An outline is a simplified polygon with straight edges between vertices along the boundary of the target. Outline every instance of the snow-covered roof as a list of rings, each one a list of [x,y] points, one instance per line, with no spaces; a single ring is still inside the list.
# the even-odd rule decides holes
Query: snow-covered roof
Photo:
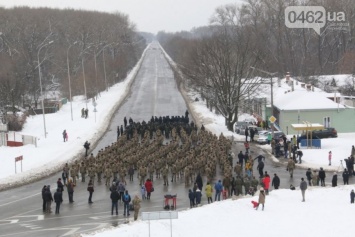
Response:
[[[273,78],[273,92],[274,106],[281,110],[307,110],[328,109],[332,109],[345,108],[342,104],[338,104],[328,98],[335,96],[332,94],[327,93],[320,89],[316,87],[313,88],[313,90],[308,90],[306,86],[302,87],[303,82],[298,82],[292,78],[289,79],[294,81],[293,87],[294,91],[292,91],[292,87],[290,83],[287,82],[285,78],[280,80],[279,84],[277,78]],[[271,89],[269,85],[262,85],[261,91],[257,97],[266,97],[269,105],[270,105],[271,95]]]
[[[329,109],[333,109],[344,108],[344,106],[333,101],[325,97],[323,93],[314,92],[310,91],[292,91],[282,95],[278,95],[274,100],[274,105],[280,110],[310,110]]]

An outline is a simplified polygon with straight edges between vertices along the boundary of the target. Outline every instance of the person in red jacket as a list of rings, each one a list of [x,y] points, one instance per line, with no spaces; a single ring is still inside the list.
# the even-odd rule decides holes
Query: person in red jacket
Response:
[[[145,185],[146,190],[147,194],[147,199],[150,200],[151,193],[153,190],[153,184],[151,180],[149,179],[147,179],[144,185]]]
[[[270,182],[270,177],[265,170],[265,174],[263,180],[262,178],[262,182],[264,186],[264,189],[267,196],[269,192]]]

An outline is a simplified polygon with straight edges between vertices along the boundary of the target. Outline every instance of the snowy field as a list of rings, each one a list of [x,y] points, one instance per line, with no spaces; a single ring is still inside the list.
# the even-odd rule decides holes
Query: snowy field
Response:
[[[274,190],[266,197],[265,208],[262,212],[261,207],[256,211],[253,207],[251,201],[258,201],[258,193],[253,197],[250,196],[236,200],[229,199],[189,210],[178,212],[178,219],[172,219],[172,237],[194,237],[197,235],[207,237],[224,236],[228,237],[237,236],[285,236],[289,237],[312,236],[320,236],[325,237],[336,236],[352,236],[351,228],[349,229],[346,224],[351,216],[352,209],[355,208],[355,204],[350,204],[350,192],[353,187],[349,186],[340,186],[333,188],[329,187],[323,188],[308,188],[306,192],[305,202],[301,202],[302,198],[300,190]],[[109,237],[113,236],[128,237],[146,237],[151,236],[158,237],[165,237],[170,236],[170,220],[158,220],[150,221],[150,234],[149,236],[148,221],[141,221],[139,218],[138,221],[122,225],[118,228],[95,234],[96,237]],[[203,199],[207,199],[204,195]]]

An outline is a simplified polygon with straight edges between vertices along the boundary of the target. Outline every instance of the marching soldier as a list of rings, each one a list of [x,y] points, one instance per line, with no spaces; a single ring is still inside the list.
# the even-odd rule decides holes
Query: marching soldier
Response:
[[[83,161],[82,163],[81,161],[80,172],[82,180],[82,182],[85,182],[86,168],[86,167]]]

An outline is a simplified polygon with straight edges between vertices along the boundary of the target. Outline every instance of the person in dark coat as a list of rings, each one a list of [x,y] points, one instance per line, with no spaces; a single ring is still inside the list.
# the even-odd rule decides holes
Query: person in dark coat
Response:
[[[59,214],[60,206],[63,201],[62,197],[62,193],[60,188],[57,188],[57,190],[54,194],[54,202],[56,203],[56,207],[55,214]]]
[[[308,181],[308,185],[311,186],[312,176],[312,172],[310,168],[308,168],[306,172],[306,177]]]
[[[61,189],[60,190],[62,193],[64,190],[64,186],[61,180],[61,178],[59,178],[57,182],[57,189]]]
[[[262,178],[264,174],[263,170],[264,168],[264,162],[262,161],[261,160],[258,164],[257,168],[259,172],[260,178]]]
[[[202,190],[203,185],[203,181],[201,176],[200,173],[199,173],[196,178],[195,182],[197,185],[198,189]]]
[[[249,131],[247,127],[245,129],[245,133],[244,131],[245,135],[245,141],[248,141]]]
[[[276,173],[275,173],[273,178],[272,181],[272,186],[276,189],[278,189],[280,185],[280,178],[278,177]]]
[[[121,125],[120,130],[121,136],[123,136],[124,128],[123,130],[123,125]]]
[[[50,185],[48,185],[44,193],[44,199],[46,203],[46,213],[50,213],[52,212],[51,209],[51,204],[53,201],[52,193],[50,191]]]
[[[319,173],[318,171],[318,176],[320,180],[321,184],[321,186],[324,186],[325,188],[325,180],[326,176],[325,172],[321,166]]]
[[[349,173],[345,167],[343,174],[342,174],[344,185],[349,184]]]
[[[202,194],[200,189],[197,189],[195,193],[196,205],[198,205],[202,202],[201,201]]]
[[[46,212],[46,206],[45,195],[44,195],[47,188],[47,187],[45,184],[42,189],[42,193],[43,207],[43,212]]]
[[[90,142],[89,144],[87,140],[84,144],[85,152],[85,157],[89,156],[88,155],[88,151],[90,148]]]
[[[337,174],[335,171],[332,178],[332,187],[336,187],[337,185]]]
[[[117,126],[117,141],[119,139],[120,133],[120,128],[121,127]]]
[[[354,190],[351,190],[350,196],[351,202],[352,205],[354,202],[355,197],[355,193]]]
[[[127,120],[125,116],[124,118],[124,126],[126,129],[127,125]]]
[[[240,151],[239,155],[238,153],[238,159],[239,163],[243,168],[244,155],[242,151]]]
[[[255,131],[252,127],[250,130],[250,138],[251,142],[254,142]]]
[[[193,208],[195,205],[195,194],[190,188],[189,191],[189,195],[188,195],[190,202],[190,208]]]
[[[116,189],[112,191],[110,197],[110,198],[112,201],[111,215],[113,215],[114,207],[116,211],[116,215],[118,215],[118,209],[119,193],[117,191],[117,189]]]

